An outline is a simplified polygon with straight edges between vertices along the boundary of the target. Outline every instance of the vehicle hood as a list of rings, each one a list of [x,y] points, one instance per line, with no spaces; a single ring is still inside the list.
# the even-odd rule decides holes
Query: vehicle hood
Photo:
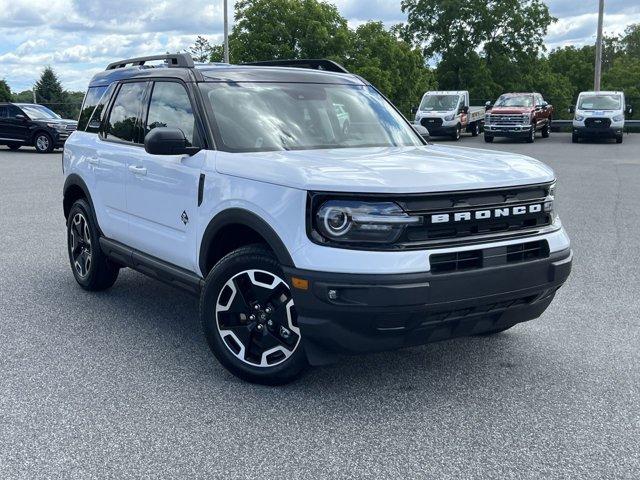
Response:
[[[221,173],[306,190],[370,193],[424,193],[442,191],[488,188],[539,183],[554,180],[554,172],[542,163],[526,156],[490,150],[439,145],[428,145],[417,147],[360,148],[248,153],[242,154],[218,152],[216,159],[216,169]]]
[[[575,112],[583,116],[594,116],[603,117],[601,116],[607,117],[614,116],[618,114],[622,113],[622,109],[614,110],[583,110],[579,109]]]
[[[494,107],[487,113],[508,114],[518,114],[531,113],[534,109],[530,107]]]
[[[34,119],[33,121],[37,123],[43,124],[47,124],[47,123],[51,124],[66,125],[77,125],[77,121],[73,120],[65,119]]]

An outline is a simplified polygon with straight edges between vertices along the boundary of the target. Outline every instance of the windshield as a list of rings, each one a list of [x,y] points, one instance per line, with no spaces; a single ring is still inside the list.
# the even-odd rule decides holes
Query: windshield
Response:
[[[368,86],[300,83],[265,83],[238,82],[234,83],[201,83],[204,98],[208,101],[215,121],[214,132],[223,149],[236,152],[338,148],[409,146],[424,145],[419,137],[399,113],[374,89]]]
[[[533,107],[533,95],[512,95],[506,96],[504,95],[499,97],[494,106],[501,107]]]
[[[431,110],[440,111],[448,111],[452,110],[457,107],[459,96],[457,95],[426,95],[422,100],[420,106],[420,110],[433,111]]]
[[[620,95],[586,95],[580,97],[578,109],[583,110],[618,110],[621,108]]]
[[[31,119],[57,119],[62,118],[51,110],[44,106],[38,105],[27,105],[21,104],[20,107],[29,117]]]

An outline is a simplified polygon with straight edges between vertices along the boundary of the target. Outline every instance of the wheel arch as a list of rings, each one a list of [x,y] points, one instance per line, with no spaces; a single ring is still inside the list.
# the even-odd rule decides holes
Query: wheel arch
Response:
[[[65,219],[67,219],[72,206],[75,201],[81,198],[85,198],[90,207],[90,213],[97,227],[99,232],[101,232],[98,224],[93,202],[87,186],[83,179],[78,174],[70,174],[65,181],[63,189],[63,211]]]
[[[199,250],[198,264],[202,275],[206,276],[208,272],[219,259],[227,253],[229,249],[233,249],[253,243],[260,240],[272,250],[281,265],[286,266],[294,266],[293,261],[284,243],[272,227],[255,213],[239,208],[232,208],[218,213],[208,224],[203,235]],[[239,235],[244,238],[234,238],[229,241],[229,237],[235,237]],[[223,241],[224,237],[228,240]]]
[[[52,134],[46,129],[42,127],[37,127],[31,134],[31,136],[29,140],[29,145],[34,146],[36,138],[40,133],[44,133],[47,134],[51,139],[53,143],[54,139],[54,138]]]

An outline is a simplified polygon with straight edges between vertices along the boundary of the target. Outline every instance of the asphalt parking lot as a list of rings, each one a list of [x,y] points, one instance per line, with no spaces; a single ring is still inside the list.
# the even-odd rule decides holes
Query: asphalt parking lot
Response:
[[[569,134],[556,134],[532,144],[498,140],[487,145],[479,138],[464,137],[458,144],[529,154],[552,165],[558,176],[558,208],[572,240],[575,253],[573,274],[543,317],[491,338],[470,338],[356,358],[312,371],[296,384],[278,388],[255,386],[237,380],[215,362],[199,329],[196,299],[131,271],[124,271],[112,290],[93,295],[76,286],[67,261],[61,201],[61,154],[39,155],[29,148],[14,153],[0,146],[0,478],[361,478],[596,479],[640,478],[640,134],[626,135],[623,145],[596,143],[571,144]]]

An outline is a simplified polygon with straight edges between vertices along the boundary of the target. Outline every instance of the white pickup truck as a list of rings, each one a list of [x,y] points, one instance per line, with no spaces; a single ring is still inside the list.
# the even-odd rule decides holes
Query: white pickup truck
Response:
[[[469,91],[428,91],[423,95],[420,105],[415,112],[415,122],[427,128],[431,136],[449,136],[455,140],[459,139],[462,132],[466,131],[476,137],[482,130],[484,122],[485,112],[485,106],[469,106]]]

